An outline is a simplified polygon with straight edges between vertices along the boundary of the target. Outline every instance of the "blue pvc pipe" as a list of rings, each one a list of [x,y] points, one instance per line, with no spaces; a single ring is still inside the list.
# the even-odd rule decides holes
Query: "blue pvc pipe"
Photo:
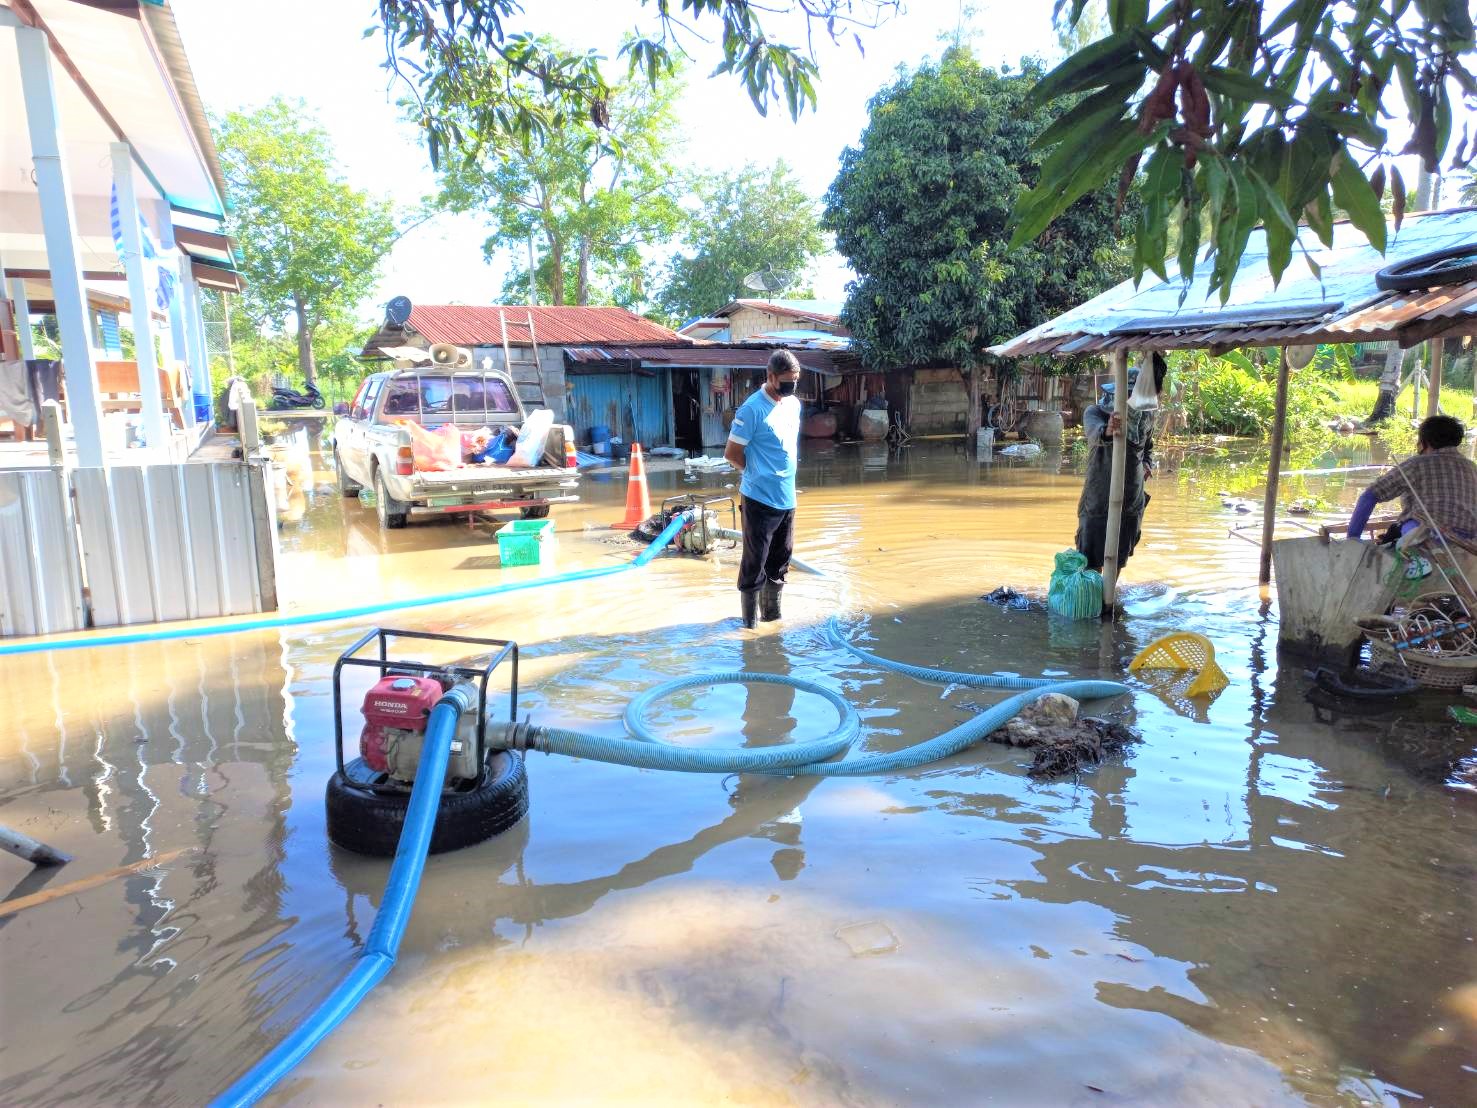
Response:
[[[191,624],[154,630],[64,639],[41,639],[0,643],[0,656],[206,637],[345,620],[386,612],[483,598],[508,593],[610,576],[644,566],[666,549],[687,519],[687,513],[675,517],[657,539],[630,563],[570,571],[549,577],[512,582],[406,600],[392,600],[321,612],[255,618],[231,623],[206,626]]]
[[[254,1104],[343,1021],[392,968],[412,910],[428,854],[453,738],[462,712],[476,711],[476,693],[469,685],[458,685],[442,697],[432,710],[408,808],[380,908],[360,956],[346,978],[300,1025],[210,1104],[214,1108],[232,1108]]]

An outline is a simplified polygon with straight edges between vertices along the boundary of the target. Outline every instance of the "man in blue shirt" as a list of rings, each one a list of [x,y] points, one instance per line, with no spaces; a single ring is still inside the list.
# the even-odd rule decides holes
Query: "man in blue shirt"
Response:
[[[745,628],[756,626],[756,611],[762,607],[762,619],[772,622],[781,618],[780,598],[792,551],[801,404],[795,394],[801,366],[789,350],[777,350],[769,358],[766,383],[737,409],[724,458],[742,473],[743,553],[738,582]]]

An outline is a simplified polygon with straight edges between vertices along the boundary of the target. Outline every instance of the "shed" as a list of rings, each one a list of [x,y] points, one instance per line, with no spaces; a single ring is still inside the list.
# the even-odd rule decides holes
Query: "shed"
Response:
[[[487,358],[495,368],[507,368],[519,386],[521,398],[530,406],[548,406],[559,420],[567,421],[570,415],[563,349],[570,346],[687,342],[673,331],[621,307],[608,306],[489,305],[414,305],[398,324],[389,317],[363,348],[361,358],[386,359],[385,349],[402,346],[424,348],[445,342],[468,348],[478,366]]]
[[[1453,269],[1454,282],[1407,291],[1383,289],[1376,276],[1384,268],[1438,252],[1477,246],[1477,208],[1408,214],[1400,227],[1387,227],[1387,248],[1383,256],[1348,222],[1334,224],[1332,245],[1325,246],[1303,227],[1291,264],[1279,285],[1271,278],[1264,228],[1253,231],[1225,304],[1207,291],[1214,259],[1203,255],[1188,286],[1178,279],[1135,285],[1129,280],[1077,307],[990,350],[1000,357],[1053,356],[1100,353],[1111,356],[1119,406],[1125,404],[1127,359],[1131,351],[1203,349],[1220,352],[1239,347],[1282,346],[1264,513],[1260,581],[1265,586],[1271,579],[1277,490],[1283,453],[1289,361],[1286,349],[1321,343],[1392,341],[1405,348],[1430,339],[1433,347],[1428,413],[1435,413],[1439,404],[1442,344],[1446,338],[1477,333],[1477,283]],[[1105,611],[1112,610],[1116,587],[1117,515],[1111,512],[1104,569]],[[1125,455],[1120,448],[1114,455],[1114,488],[1120,500]],[[1280,595],[1287,629],[1289,597]]]
[[[724,445],[727,435],[727,416],[751,393],[778,344],[689,343],[574,347],[565,350],[566,370],[571,383],[570,395],[576,406],[571,416],[578,432],[599,423],[629,441],[667,441],[691,451]],[[802,399],[821,400],[828,380],[856,370],[841,363],[832,351],[791,349],[805,371],[798,391]],[[649,411],[650,398],[660,395],[664,400],[665,422],[658,422]],[[641,423],[627,413],[642,412]]]

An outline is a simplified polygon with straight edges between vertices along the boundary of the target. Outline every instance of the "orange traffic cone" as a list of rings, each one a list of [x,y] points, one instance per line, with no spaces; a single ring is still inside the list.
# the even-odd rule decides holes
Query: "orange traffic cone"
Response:
[[[620,522],[612,524],[612,529],[623,530],[632,530],[652,515],[643,455],[639,443],[632,443],[625,516]]]

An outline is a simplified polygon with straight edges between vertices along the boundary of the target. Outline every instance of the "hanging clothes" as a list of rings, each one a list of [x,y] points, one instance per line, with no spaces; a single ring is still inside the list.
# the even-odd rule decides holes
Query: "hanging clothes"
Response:
[[[26,364],[20,360],[0,361],[0,418],[7,419],[28,428],[36,423],[37,410],[33,402]]]

